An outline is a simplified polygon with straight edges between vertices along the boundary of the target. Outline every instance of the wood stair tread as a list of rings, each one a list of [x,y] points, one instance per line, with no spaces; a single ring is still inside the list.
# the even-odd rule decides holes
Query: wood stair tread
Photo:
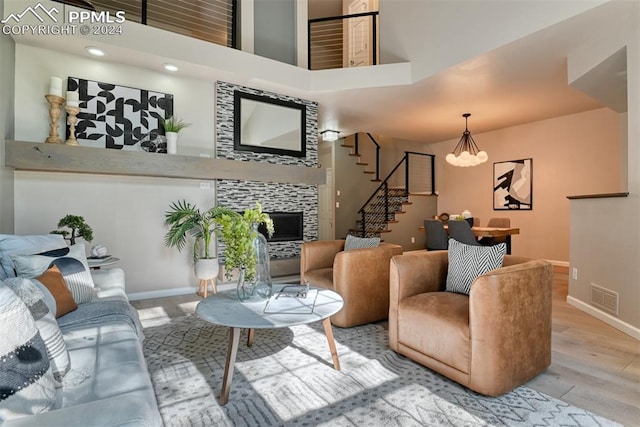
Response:
[[[375,171],[369,171],[365,170],[364,172],[363,170],[363,173],[368,174],[375,174]]]
[[[356,165],[368,165],[368,163],[360,162],[356,162]]]

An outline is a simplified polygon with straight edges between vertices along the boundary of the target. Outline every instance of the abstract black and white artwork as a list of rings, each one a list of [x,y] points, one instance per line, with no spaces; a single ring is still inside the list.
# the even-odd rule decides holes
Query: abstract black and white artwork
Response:
[[[532,210],[532,158],[527,159],[516,160],[494,163],[493,192],[493,206],[494,210]]]
[[[132,150],[137,150],[136,144],[147,137],[154,139],[158,135],[164,133],[161,126],[161,120],[171,117],[173,113],[173,95],[164,93],[77,78],[68,77],[68,91],[78,91],[80,111],[76,128],[76,138],[81,145],[93,147]]]

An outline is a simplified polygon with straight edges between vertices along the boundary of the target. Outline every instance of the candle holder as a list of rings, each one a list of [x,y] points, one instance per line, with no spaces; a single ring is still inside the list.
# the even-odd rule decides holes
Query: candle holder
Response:
[[[55,95],[45,95],[45,97],[49,103],[50,107],[49,112],[51,121],[50,124],[50,133],[49,137],[44,142],[49,143],[61,144],[63,142],[58,135],[58,127],[57,122],[60,115],[60,107],[64,104],[65,100],[63,97]]]
[[[69,126],[69,137],[64,144],[69,145],[79,145],[76,139],[75,132],[75,128],[77,121],[77,116],[81,109],[77,107],[72,107],[66,106],[66,112],[68,113],[67,122]]]

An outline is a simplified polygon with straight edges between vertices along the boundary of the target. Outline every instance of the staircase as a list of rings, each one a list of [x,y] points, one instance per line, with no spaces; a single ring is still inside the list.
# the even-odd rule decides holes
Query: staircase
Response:
[[[350,234],[362,237],[369,237],[380,236],[381,233],[389,232],[388,224],[397,223],[398,219],[395,217],[404,213],[403,207],[410,204],[407,192],[405,188],[391,188],[385,186],[374,193],[369,203],[367,203],[359,213],[362,217],[357,222],[357,227],[349,230]]]
[[[434,183],[435,179],[434,168],[434,156],[429,154],[412,152],[407,151],[402,159],[387,176],[360,209],[358,213],[360,217],[355,228],[349,230],[349,234],[362,237],[378,237],[383,233],[390,232],[388,225],[399,222],[398,217],[405,213],[405,206],[413,204],[409,199],[411,193],[427,195],[435,193]]]

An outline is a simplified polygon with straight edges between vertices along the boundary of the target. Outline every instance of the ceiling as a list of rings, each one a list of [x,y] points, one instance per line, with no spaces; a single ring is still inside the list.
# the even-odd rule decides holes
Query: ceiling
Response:
[[[628,2],[610,2],[506,45],[409,84],[345,90],[321,91],[302,90],[282,83],[274,77],[272,81],[248,78],[252,69],[249,63],[256,56],[223,48],[214,48],[209,56],[197,51],[178,52],[181,76],[213,80],[217,79],[319,101],[319,131],[326,129],[339,130],[343,136],[358,132],[366,132],[411,141],[431,143],[460,137],[464,127],[463,113],[470,112],[469,129],[474,134],[607,106],[617,110],[626,109],[626,52],[618,53],[592,73],[577,80],[574,88],[567,83],[567,55],[596,35],[614,29]],[[149,48],[110,45],[108,60],[148,68],[167,61],[165,48],[146,43]],[[68,37],[63,44],[55,37],[33,37],[29,39],[16,37],[16,41],[77,54],[84,51],[87,40],[79,37]],[[297,77],[309,72],[288,65]],[[220,60],[219,51],[224,53],[225,62]],[[240,68],[246,75],[238,76]]]
[[[569,86],[567,74],[567,56],[600,31],[620,23],[614,18],[619,11],[600,7],[488,52],[407,86],[355,90],[319,95],[321,127],[336,128],[347,135],[359,131],[390,136],[411,141],[431,143],[459,137],[464,129],[463,113],[470,112],[469,128],[474,134],[608,106],[618,112],[626,111],[626,53],[624,48]]]

